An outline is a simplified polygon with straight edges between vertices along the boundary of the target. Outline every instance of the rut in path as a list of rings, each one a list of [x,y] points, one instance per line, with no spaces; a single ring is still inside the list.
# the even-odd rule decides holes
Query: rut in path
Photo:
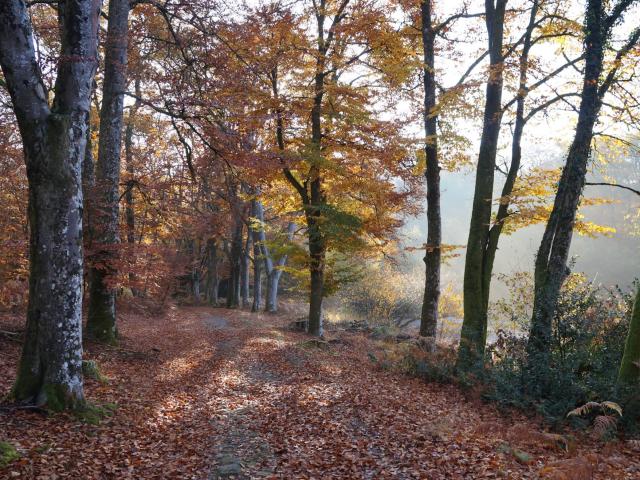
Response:
[[[269,444],[256,429],[249,414],[253,412],[255,401],[250,398],[250,392],[262,388],[264,383],[274,382],[278,377],[267,370],[265,365],[260,365],[254,358],[249,363],[245,363],[243,375],[235,370],[236,365],[231,361],[221,370],[222,377],[233,377],[239,380],[233,387],[234,396],[229,399],[229,407],[225,409],[212,421],[215,431],[224,433],[212,438],[211,471],[209,475],[210,480],[230,478],[244,479],[263,478],[274,473],[276,461],[275,456]],[[230,328],[229,323],[224,317],[213,316],[204,318],[205,324],[211,329],[233,333],[238,330]],[[238,346],[237,336],[218,342],[217,348],[221,354],[229,353]]]

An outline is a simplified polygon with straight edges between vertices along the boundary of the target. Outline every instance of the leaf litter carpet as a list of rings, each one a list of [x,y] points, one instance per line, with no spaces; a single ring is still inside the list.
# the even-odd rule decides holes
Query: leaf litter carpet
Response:
[[[378,368],[368,357],[377,346],[360,333],[330,332],[335,342],[315,344],[304,334],[286,330],[287,317],[202,307],[174,307],[161,317],[122,314],[119,326],[122,339],[118,348],[88,344],[85,358],[96,361],[108,381],[86,380],[86,396],[93,405],[106,406],[115,411],[95,425],[70,415],[0,407],[0,441],[11,442],[22,456],[0,470],[0,478],[47,480],[70,479],[388,479],[438,479],[543,478],[564,480],[640,478],[640,460],[627,444],[600,445],[577,433],[576,448],[567,449],[554,435],[545,433],[538,424],[516,413],[500,412],[494,407],[466,397],[454,387],[431,384]],[[12,336],[0,337],[0,397],[10,393],[21,345]],[[23,320],[16,318],[2,318],[0,330],[17,331]]]

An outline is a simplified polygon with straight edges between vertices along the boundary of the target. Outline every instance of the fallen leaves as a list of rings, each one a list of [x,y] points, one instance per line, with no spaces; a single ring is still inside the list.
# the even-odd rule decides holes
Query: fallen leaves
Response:
[[[587,454],[589,455],[552,462],[540,470],[540,476],[545,479],[552,480],[589,480],[593,478],[596,468],[600,461],[598,454]]]
[[[587,438],[573,443],[568,436],[540,431],[538,425],[518,414],[498,411],[494,406],[468,401],[455,387],[430,384],[376,368],[366,357],[375,347],[362,333],[336,332],[339,341],[329,341],[320,348],[309,345],[307,336],[284,329],[290,319],[217,309],[184,308],[171,310],[165,319],[124,315],[119,327],[124,339],[119,349],[89,345],[87,355],[109,379],[108,385],[89,379],[86,388],[90,401],[98,405],[117,404],[117,411],[98,425],[88,425],[69,415],[48,416],[28,411],[0,411],[0,439],[13,443],[22,456],[0,472],[0,477],[33,479],[70,478],[97,479],[200,479],[239,471],[250,478],[373,478],[484,479],[497,478],[602,479],[633,478],[640,470],[640,464],[634,455],[635,444],[629,442],[615,446],[597,463],[590,455],[596,448]],[[20,346],[6,339],[0,346],[0,396],[9,390]]]

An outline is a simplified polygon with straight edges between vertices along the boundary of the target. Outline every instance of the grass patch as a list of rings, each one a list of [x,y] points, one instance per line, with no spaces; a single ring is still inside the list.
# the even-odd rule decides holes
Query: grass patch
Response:
[[[20,455],[16,449],[11,443],[4,441],[0,441],[0,468],[4,468],[12,462],[20,457]]]
[[[81,408],[74,410],[73,415],[74,413],[75,418],[84,423],[95,425],[99,425],[106,418],[113,416],[118,407],[116,403],[107,403],[100,406],[87,403],[86,405]]]
[[[82,360],[82,370],[83,374],[86,378],[90,378],[98,381],[104,384],[108,384],[108,378],[102,374],[97,364],[94,360]]]

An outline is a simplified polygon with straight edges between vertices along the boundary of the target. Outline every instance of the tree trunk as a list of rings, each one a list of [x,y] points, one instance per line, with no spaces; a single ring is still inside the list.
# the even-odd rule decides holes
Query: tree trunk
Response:
[[[85,258],[87,256],[86,252],[91,250],[93,239],[93,223],[94,209],[93,202],[95,182],[94,173],[94,163],[92,135],[91,120],[91,113],[87,113],[87,124],[85,154],[83,159],[82,168],[82,189],[84,202],[83,215],[83,246]],[[90,284],[91,269],[85,260],[83,263],[83,297],[87,294],[87,290]]]
[[[257,225],[257,222],[262,221],[258,206],[259,202],[255,197],[251,201],[251,221],[248,235],[252,235],[253,249],[253,258],[254,272],[252,313],[259,311],[262,301],[262,271],[263,257],[260,246],[260,231],[263,227]]]
[[[207,276],[206,293],[209,303],[214,306],[218,306],[218,299],[219,277],[218,266],[219,262],[217,252],[218,248],[216,239],[211,238],[207,240]]]
[[[623,356],[618,375],[618,383],[623,384],[637,386],[640,379],[640,287],[638,287],[634,304]]]
[[[324,275],[326,251],[326,243],[321,228],[322,207],[326,204],[326,197],[323,190],[321,170],[320,166],[323,153],[322,148],[322,106],[325,90],[325,70],[326,56],[328,47],[324,38],[324,11],[317,16],[318,26],[318,48],[319,52],[314,83],[314,91],[315,95],[311,112],[311,135],[312,155],[309,179],[309,194],[305,203],[305,215],[307,223],[308,244],[310,257],[310,294],[308,328],[308,333],[315,336],[323,336],[323,320],[322,303],[324,296]]]
[[[271,261],[271,267],[268,271],[267,285],[267,296],[265,310],[270,313],[276,313],[278,310],[278,297],[279,281],[283,272],[283,267],[285,267],[287,262],[288,256],[285,254],[279,258],[274,267],[273,261]],[[292,242],[295,230],[295,223],[289,222],[287,229],[287,241]],[[265,254],[269,256],[268,251],[265,250]]]
[[[119,242],[119,205],[120,155],[123,121],[123,99],[127,84],[127,60],[129,0],[110,0],[105,59],[105,68],[102,105],[100,115],[100,128],[96,183],[97,202],[95,228],[96,240],[99,245],[99,251],[95,256],[90,277],[90,294],[87,324],[87,336],[99,341],[112,344],[116,342],[116,289],[114,283],[117,272],[117,246]]]
[[[201,299],[201,283],[200,260],[200,243],[199,239],[195,239],[191,242],[193,247],[192,250],[192,292],[194,299],[195,303],[200,303]]]
[[[242,253],[241,274],[241,291],[240,295],[243,308],[248,308],[250,304],[249,300],[250,288],[249,268],[250,264],[251,232],[248,228],[247,230],[247,236],[244,249]]]
[[[253,229],[254,237],[254,248],[259,246],[259,256],[264,263],[266,275],[266,298],[265,311],[272,313],[276,313],[278,309],[278,286],[280,278],[282,274],[282,268],[287,264],[287,255],[282,255],[275,263],[266,243],[266,235],[264,227],[264,210],[262,204],[258,199],[252,200],[252,215],[258,225]],[[287,229],[287,241],[291,243],[295,230],[295,223],[289,222]]]
[[[574,137],[558,187],[552,210],[536,257],[534,278],[535,288],[532,323],[527,348],[529,368],[538,370],[544,378],[549,364],[550,343],[552,332],[552,321],[554,316],[561,287],[568,273],[567,261],[578,206],[585,180],[593,135],[593,131],[601,105],[598,89],[603,66],[604,49],[606,40],[603,24],[606,15],[601,0],[590,0],[587,6],[585,32],[585,72],[578,119]]]
[[[486,0],[486,23],[489,39],[489,54],[490,58],[489,77],[486,88],[486,95],[482,134],[478,159],[475,188],[465,262],[464,285],[464,317],[456,368],[462,373],[482,368],[485,348],[487,329],[487,311],[489,294],[488,290],[490,274],[485,267],[485,249],[488,241],[491,219],[493,190],[497,148],[502,116],[503,57],[502,52],[504,21],[506,0]]]
[[[316,336],[323,336],[323,329],[322,303],[324,295],[324,277],[325,255],[325,248],[324,239],[320,231],[319,223],[320,221],[320,214],[313,210],[307,213],[307,220],[309,241],[310,263],[310,299],[308,329],[309,333]]]
[[[83,209],[82,170],[87,138],[87,119],[90,109],[90,98],[97,59],[97,38],[99,2],[87,0],[68,0],[59,9],[61,49],[53,106],[49,107],[33,46],[32,28],[25,2],[17,0],[0,1],[0,63],[11,98],[23,143],[29,188],[30,259],[29,298],[25,339],[13,393],[16,400],[61,409],[80,406],[84,403],[82,368],[82,283],[83,279],[82,224]]]
[[[438,156],[437,135],[436,92],[434,51],[435,35],[432,24],[431,0],[423,0],[421,5],[422,33],[424,60],[424,110],[425,146],[426,168],[425,174],[427,185],[427,221],[428,225],[427,244],[424,260],[426,269],[425,276],[425,288],[421,314],[420,335],[434,339],[434,347],[438,318],[438,307],[440,291],[441,245],[440,179],[440,169]]]
[[[135,217],[135,207],[134,188],[136,183],[135,176],[133,149],[133,139],[135,128],[135,120],[140,106],[140,102],[137,97],[134,103],[129,110],[129,115],[126,124],[124,141],[125,157],[125,163],[127,175],[125,198],[125,208],[126,236],[132,263],[135,263],[136,254],[135,251],[135,230],[136,226]],[[129,273],[129,281],[133,295],[137,297],[138,293],[136,286],[136,277],[135,273],[132,269]],[[136,96],[140,97],[140,80],[136,78],[135,85]]]
[[[85,248],[91,247],[93,235],[92,234],[93,212],[92,199],[94,195],[93,189],[95,185],[93,147],[91,121],[91,114],[87,113],[87,125],[85,154],[83,159],[82,168],[82,188],[84,201],[83,218],[84,225],[83,242]]]
[[[256,236],[254,231],[253,245],[254,259],[253,264],[254,268],[253,295],[252,312],[258,312],[260,309],[262,301],[262,262],[260,249],[259,245],[256,241]]]
[[[510,200],[520,169],[522,155],[521,150],[521,144],[524,128],[527,121],[524,114],[527,91],[527,81],[529,65],[529,54],[532,44],[532,35],[536,25],[536,18],[539,6],[538,1],[534,0],[531,8],[529,22],[525,33],[522,52],[519,61],[519,88],[516,100],[516,111],[515,124],[512,139],[511,160],[509,169],[501,193],[499,205],[494,222],[489,229],[487,243],[484,251],[483,268],[484,309],[483,316],[487,316],[489,302],[492,272],[500,238],[504,224],[509,215]]]
[[[278,309],[278,303],[277,299],[278,293],[278,284],[280,276],[280,270],[273,269],[271,273],[267,275],[267,282],[265,307],[265,311],[269,313],[276,313]]]
[[[237,308],[240,303],[240,287],[241,267],[242,245],[242,240],[243,224],[240,218],[236,218],[232,239],[230,253],[229,257],[230,261],[230,280],[227,291],[227,308]]]
[[[519,173],[522,155],[521,143],[526,120],[524,113],[527,93],[527,81],[529,65],[529,55],[532,44],[532,36],[536,23],[536,18],[539,6],[538,0],[534,0],[531,8],[530,17],[523,43],[523,49],[519,61],[519,87],[516,99],[516,111],[515,124],[512,136],[511,163],[502,190],[498,209],[495,220],[489,231],[489,235],[485,253],[485,275],[487,303],[487,307],[489,298],[491,277],[499,241],[504,224],[508,217],[511,196]]]

